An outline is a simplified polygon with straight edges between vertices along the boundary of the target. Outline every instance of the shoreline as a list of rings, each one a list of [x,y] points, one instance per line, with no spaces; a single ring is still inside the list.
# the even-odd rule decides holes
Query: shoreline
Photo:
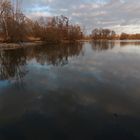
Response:
[[[80,41],[73,42],[65,41],[64,41],[60,43],[47,43],[43,41],[32,41],[28,42],[16,43],[4,43],[0,42],[0,51],[5,50],[11,50],[23,48],[30,47],[34,47],[40,45],[45,45],[43,44],[47,45],[46,44],[50,45],[54,45],[63,44],[64,43],[65,44],[69,43],[67,44],[72,43],[74,43],[84,41],[82,40]]]
[[[30,42],[16,43],[0,43],[0,51],[3,50],[11,50],[20,48],[33,47],[38,45],[42,45],[44,43],[41,41],[37,41],[35,42]]]
[[[57,43],[47,43],[43,41],[31,41],[29,42],[15,43],[4,43],[0,42],[0,51],[5,50],[11,50],[30,47],[35,47],[35,46],[47,44],[52,45],[57,45]],[[137,41],[135,42],[140,42],[140,40],[94,40],[88,39],[90,40],[87,39],[85,40],[79,40],[75,41],[78,43],[79,42],[96,42],[100,41],[98,42],[110,41],[114,41],[127,42],[125,41],[130,42],[133,41],[131,42]],[[62,44],[60,43],[64,44],[62,43],[66,44],[69,43],[67,44],[71,43],[75,43],[73,42],[66,41],[59,43]]]

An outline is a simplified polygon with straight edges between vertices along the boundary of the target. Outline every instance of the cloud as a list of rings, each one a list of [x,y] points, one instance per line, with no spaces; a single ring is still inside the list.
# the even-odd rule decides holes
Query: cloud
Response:
[[[72,21],[72,22],[79,23],[87,28],[87,30],[90,30],[97,27],[107,28],[111,28],[116,30],[119,33],[123,31],[126,32],[140,32],[140,17],[139,19],[140,11],[140,0],[64,0],[66,1],[58,0],[25,0],[23,1],[22,2],[23,8],[26,14],[30,16],[39,16],[41,15],[46,16],[51,15],[49,16],[57,15],[61,15],[61,14],[69,17]]]

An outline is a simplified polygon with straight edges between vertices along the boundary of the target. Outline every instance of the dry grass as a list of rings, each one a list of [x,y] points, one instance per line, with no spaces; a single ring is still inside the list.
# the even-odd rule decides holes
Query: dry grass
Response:
[[[40,38],[31,37],[27,37],[27,39],[31,42],[41,41],[40,40]]]

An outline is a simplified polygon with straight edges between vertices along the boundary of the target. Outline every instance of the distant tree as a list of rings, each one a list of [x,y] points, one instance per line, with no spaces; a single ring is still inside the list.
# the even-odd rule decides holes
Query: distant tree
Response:
[[[121,33],[120,38],[120,40],[129,40],[127,39],[132,40],[139,40],[140,38],[140,34],[133,34]]]
[[[115,31],[108,29],[104,29],[100,28],[100,29],[97,28],[92,31],[92,36],[91,34],[92,39],[97,40],[105,40],[108,39],[106,40],[110,39],[114,39],[116,34]]]
[[[129,34],[123,33],[120,35],[120,40],[124,40],[129,39]]]

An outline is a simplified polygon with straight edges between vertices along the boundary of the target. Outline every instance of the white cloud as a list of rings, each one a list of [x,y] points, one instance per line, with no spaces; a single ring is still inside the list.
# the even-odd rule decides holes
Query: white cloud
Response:
[[[62,14],[71,18],[73,22],[82,24],[82,25],[87,27],[88,30],[93,28],[100,27],[106,27],[114,29],[118,32],[124,31],[125,32],[140,32],[140,17],[139,19],[140,11],[140,0],[89,0],[64,0],[66,1],[58,0],[24,0],[23,3],[24,10],[27,14],[40,16],[39,15],[45,16],[52,15],[60,15]],[[38,9],[35,7],[39,7]]]

